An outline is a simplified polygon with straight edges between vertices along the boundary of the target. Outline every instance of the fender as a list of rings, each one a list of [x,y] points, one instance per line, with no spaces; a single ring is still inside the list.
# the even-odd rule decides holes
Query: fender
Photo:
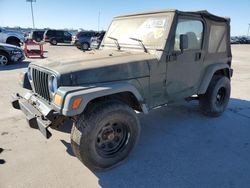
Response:
[[[57,94],[58,92],[61,96],[65,96],[62,108],[61,113],[66,116],[74,116],[82,113],[85,108],[90,101],[97,98],[114,94],[124,92],[130,92],[135,96],[139,103],[143,112],[146,114],[148,113],[148,109],[145,103],[143,98],[135,86],[127,82],[118,82],[114,83],[107,83],[95,86],[89,87],[74,87],[74,89],[71,87],[61,87],[59,88]],[[73,100],[78,97],[82,97],[82,101],[78,109],[74,110],[71,108],[73,101]]]
[[[206,70],[200,85],[198,90],[198,94],[204,94],[206,91],[213,76],[216,71],[224,69],[228,69],[229,74],[230,72],[230,68],[228,64],[222,63],[219,63],[215,64],[208,66]]]
[[[32,90],[32,88],[30,82],[28,78],[27,72],[21,72],[19,75],[19,85],[23,88],[30,90]]]
[[[7,40],[11,38],[15,38],[21,42],[24,42],[25,39],[24,38],[21,34],[17,33],[13,33],[15,32],[11,33],[6,33],[5,43],[6,41],[7,43]]]

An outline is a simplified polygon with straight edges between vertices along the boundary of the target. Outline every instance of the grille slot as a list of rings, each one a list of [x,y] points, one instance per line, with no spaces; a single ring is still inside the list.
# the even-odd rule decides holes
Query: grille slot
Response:
[[[32,68],[32,76],[34,88],[34,92],[40,96],[44,99],[50,102],[50,96],[48,84],[49,75],[46,73],[38,70],[34,68]]]

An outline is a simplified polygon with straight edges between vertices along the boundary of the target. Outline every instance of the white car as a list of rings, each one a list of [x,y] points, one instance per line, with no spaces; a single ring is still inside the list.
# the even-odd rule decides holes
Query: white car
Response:
[[[11,44],[16,46],[20,46],[24,41],[24,34],[21,32],[11,30],[7,30],[3,28],[0,28],[0,42],[3,43]]]

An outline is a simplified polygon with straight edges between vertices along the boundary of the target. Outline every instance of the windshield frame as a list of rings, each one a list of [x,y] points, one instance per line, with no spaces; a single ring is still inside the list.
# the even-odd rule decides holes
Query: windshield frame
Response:
[[[148,13],[141,15],[132,15],[121,17],[115,17],[112,21],[102,41],[101,46],[102,49],[117,49],[117,47],[115,44],[115,43],[108,42],[108,44],[106,41],[109,36],[109,31],[112,25],[115,21],[123,20],[127,20],[139,18],[147,18],[162,17],[166,17],[168,22],[166,28],[164,28],[163,36],[164,40],[155,48],[149,47],[146,43],[145,46],[149,51],[154,50],[154,51],[159,49],[164,50],[166,45],[167,40],[172,24],[174,16],[174,13],[172,12],[163,12],[161,13]],[[129,44],[119,43],[120,47],[121,45],[121,50],[126,50],[124,49],[131,50],[143,50],[140,44],[138,43],[133,43]]]

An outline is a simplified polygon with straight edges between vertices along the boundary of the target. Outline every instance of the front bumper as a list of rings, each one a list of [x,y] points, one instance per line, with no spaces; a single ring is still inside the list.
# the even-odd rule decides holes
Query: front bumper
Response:
[[[96,42],[91,42],[91,49],[99,49],[100,45],[100,43],[99,43],[95,41]]]
[[[25,54],[23,53],[19,53],[21,54],[12,54],[10,57],[11,61],[14,62],[19,62],[24,60],[25,58]]]
[[[39,129],[43,135],[47,138],[50,138],[52,134],[51,133],[48,129],[52,124],[53,119],[56,119],[57,113],[51,108],[50,108],[43,103],[42,102],[42,101],[38,99],[34,96],[31,95],[33,94],[27,93],[24,97],[20,96],[18,93],[12,95],[12,106],[16,109],[20,109],[26,116],[26,118],[30,127]]]

